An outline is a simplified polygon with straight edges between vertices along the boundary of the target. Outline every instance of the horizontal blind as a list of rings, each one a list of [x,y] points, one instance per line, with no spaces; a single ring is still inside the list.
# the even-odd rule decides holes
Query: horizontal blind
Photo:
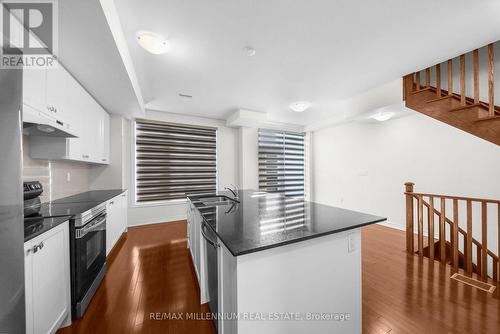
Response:
[[[138,119],[135,121],[136,127],[136,202],[144,202],[182,199],[189,195],[216,192],[216,129]]]
[[[264,129],[259,129],[258,137],[259,145],[259,189],[263,191],[277,193],[282,193],[287,196],[304,197],[304,181],[305,175],[304,152],[304,133],[298,133],[279,131]]]

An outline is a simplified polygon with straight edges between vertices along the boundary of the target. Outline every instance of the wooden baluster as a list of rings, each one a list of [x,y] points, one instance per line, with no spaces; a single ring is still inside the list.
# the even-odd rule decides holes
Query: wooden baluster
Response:
[[[423,257],[423,200],[422,195],[418,195],[418,247],[419,257]]]
[[[477,250],[476,255],[477,253],[477,259],[476,266],[477,270],[476,271],[476,275],[479,277],[481,275],[482,269],[482,251],[480,246],[478,245],[476,245]]]
[[[440,64],[437,64],[436,67],[436,86],[437,90],[436,91],[436,95],[439,97],[441,97],[441,69]]]
[[[461,106],[465,106],[466,104],[466,91],[465,72],[466,72],[465,65],[465,55],[461,55],[460,58],[460,93],[461,91],[460,102]]]
[[[453,264],[453,268],[456,273],[458,270],[458,201],[457,199],[453,199],[453,226],[452,230],[453,232],[452,236]]]
[[[434,261],[435,240],[434,237],[434,198],[433,196],[429,196],[429,200],[428,219],[428,237],[429,251],[430,261]]]
[[[419,91],[421,88],[421,82],[420,75],[420,71],[416,72],[416,91]]]
[[[487,204],[485,201],[481,202],[482,208],[482,243],[481,247],[482,249],[482,253],[481,257],[482,259],[481,272],[481,276],[483,280],[487,280]]]
[[[407,252],[413,254],[414,252],[414,205],[413,207],[414,199],[412,194],[413,192],[414,183],[410,182],[405,182],[406,200],[406,244]]]
[[[425,102],[427,103],[431,103],[442,100],[453,98],[453,64],[451,59],[449,60],[448,61],[448,94],[445,96],[440,96],[434,99],[432,99]],[[453,109],[449,111],[454,111]]]
[[[498,238],[497,236],[498,248],[497,255],[500,261],[500,207],[500,203],[498,203],[498,216],[497,214],[498,220]],[[497,264],[498,265],[500,266],[500,262],[499,260]],[[500,283],[500,276],[498,280]],[[499,269],[500,272],[500,267]]]
[[[488,76],[489,98],[489,116],[494,118],[495,114],[494,95],[494,45],[489,43],[488,48]]]
[[[495,258],[491,258],[493,259],[492,263],[493,261],[493,281],[498,281],[498,269],[497,262],[498,262]]]
[[[425,73],[425,82],[426,88],[429,88],[430,86],[430,68],[426,68]]]
[[[469,199],[467,202],[467,231],[465,243],[465,256],[466,272],[470,277],[472,274],[472,220],[472,203]]]
[[[446,202],[444,197],[441,197],[440,214],[440,249],[441,261],[442,263],[446,263],[446,229],[445,224],[446,212],[446,208],[445,204]]]
[[[473,61],[474,81],[474,103],[475,105],[479,105],[480,101],[479,88],[479,50],[477,49],[473,51]]]
[[[448,61],[448,96],[452,96],[453,94],[453,66],[452,61],[450,58]]]

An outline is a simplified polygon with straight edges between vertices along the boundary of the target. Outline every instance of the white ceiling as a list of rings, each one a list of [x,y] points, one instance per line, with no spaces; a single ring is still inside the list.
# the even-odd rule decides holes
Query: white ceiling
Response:
[[[429,66],[475,48],[500,39],[500,0],[423,0],[419,1],[407,0],[260,0],[114,0],[147,108],[177,113],[224,119],[236,110],[242,108],[267,112],[271,120],[306,125],[334,116],[339,100],[349,97],[418,69]],[[135,31],[145,29],[159,33],[171,40],[172,52],[162,55],[153,55],[140,48],[135,41]],[[290,112],[287,105],[296,100],[310,100],[313,107],[301,114]],[[257,50],[255,57],[247,57],[242,50],[248,44]],[[192,99],[178,97],[179,93],[193,95]]]
[[[69,71],[101,104],[109,112],[128,116],[140,114],[142,101],[138,99],[132,82],[109,26],[99,0],[62,0],[58,2],[59,18],[59,60]]]

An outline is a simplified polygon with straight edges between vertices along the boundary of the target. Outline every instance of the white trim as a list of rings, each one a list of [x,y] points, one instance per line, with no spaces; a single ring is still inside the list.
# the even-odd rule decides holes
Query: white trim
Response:
[[[176,215],[168,217],[159,217],[146,220],[140,222],[136,222],[132,224],[129,224],[128,227],[140,226],[157,224],[164,223],[168,223],[177,221],[181,220],[185,220],[187,219],[187,215],[185,214],[183,215]]]

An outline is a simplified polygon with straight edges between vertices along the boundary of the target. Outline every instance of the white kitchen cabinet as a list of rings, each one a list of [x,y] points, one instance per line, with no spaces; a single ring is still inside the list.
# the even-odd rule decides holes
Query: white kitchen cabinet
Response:
[[[26,309],[26,334],[38,334],[55,333],[66,318],[70,318],[71,308],[70,286],[69,235],[68,221],[32,239],[24,244],[25,260],[25,287]]]
[[[191,255],[196,275],[200,289],[200,303],[203,304],[208,302],[208,293],[207,295],[208,282],[205,251],[206,243],[202,235],[202,230],[203,219],[200,213],[194,206],[190,200],[188,200],[187,225],[188,245]]]
[[[127,212],[128,208],[127,191],[109,200],[106,204],[107,213],[106,236],[106,254],[108,255],[122,235],[127,229]]]
[[[108,114],[89,94],[63,67],[59,66],[58,68],[43,70],[23,70],[23,114],[25,121],[36,120],[40,116],[47,120],[47,124],[77,136],[77,138],[68,138],[44,136],[36,136],[35,140],[30,140],[31,152],[31,157],[35,159],[47,159],[70,160],[101,164],[109,164],[110,123]]]
[[[24,69],[23,72],[23,104],[25,104],[32,108],[42,112],[46,112],[45,98],[46,96],[46,77],[47,71],[43,69]]]

